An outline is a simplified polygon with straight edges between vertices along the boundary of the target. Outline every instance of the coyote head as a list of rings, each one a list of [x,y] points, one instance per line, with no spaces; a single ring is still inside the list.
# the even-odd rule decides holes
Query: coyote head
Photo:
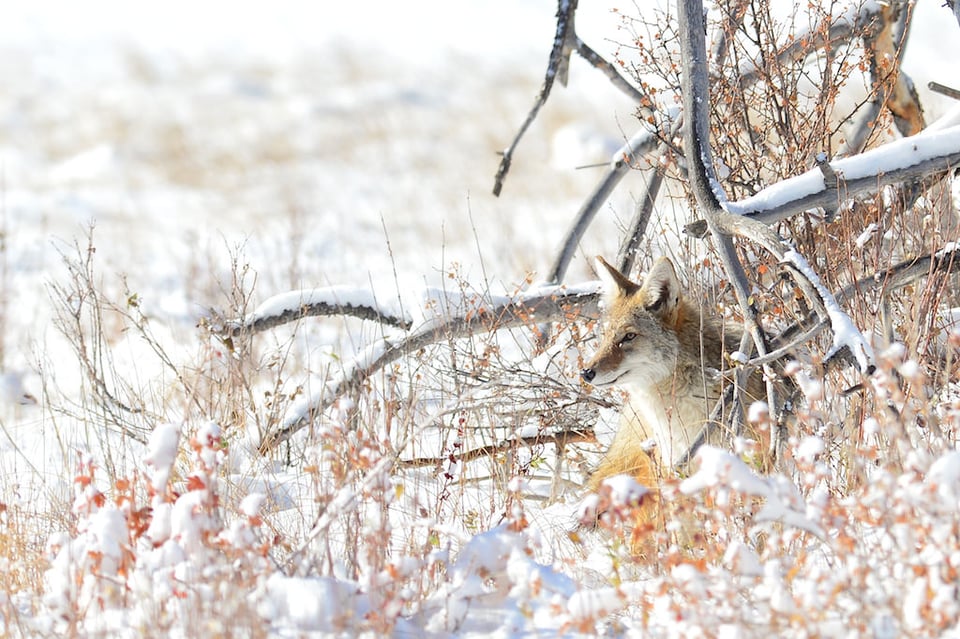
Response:
[[[631,281],[599,256],[595,259],[604,285],[605,314],[603,318],[604,328],[601,342],[592,358],[581,372],[582,379],[596,386],[619,384],[647,389],[667,379],[674,373],[680,351],[679,339],[676,329],[683,313],[679,282],[670,259],[662,258],[657,260],[641,285]]]

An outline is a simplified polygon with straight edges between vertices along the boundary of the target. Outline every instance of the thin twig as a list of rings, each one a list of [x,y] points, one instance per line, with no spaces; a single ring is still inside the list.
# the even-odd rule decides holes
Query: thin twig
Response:
[[[928,82],[928,88],[933,91],[954,99],[960,100],[960,90],[944,85],[934,81]]]
[[[457,454],[452,454],[439,457],[421,457],[396,461],[396,466],[400,468],[417,468],[431,466],[437,466],[448,461],[463,462],[469,462],[484,457],[488,457],[512,450],[518,447],[530,447],[548,444],[563,446],[574,443],[586,442],[592,443],[597,441],[592,427],[581,427],[535,435],[514,438],[495,444],[483,446]]]

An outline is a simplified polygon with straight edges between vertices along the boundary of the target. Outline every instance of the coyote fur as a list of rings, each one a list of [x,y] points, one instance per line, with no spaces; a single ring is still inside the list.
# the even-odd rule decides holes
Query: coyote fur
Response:
[[[684,297],[673,264],[666,257],[657,260],[641,285],[631,281],[601,257],[597,257],[598,271],[604,283],[605,306],[602,338],[596,352],[581,372],[583,380],[597,387],[622,386],[629,394],[618,431],[604,459],[590,479],[590,488],[597,491],[604,479],[619,474],[630,474],[656,496],[660,477],[682,462],[685,455],[699,438],[720,395],[724,353],[738,349],[742,331],[740,327],[727,325],[703,309],[699,301]],[[707,443],[721,444],[725,438],[719,426],[711,429]]]

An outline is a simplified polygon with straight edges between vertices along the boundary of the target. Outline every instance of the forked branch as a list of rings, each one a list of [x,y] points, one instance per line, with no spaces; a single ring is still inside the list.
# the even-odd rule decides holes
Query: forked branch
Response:
[[[502,152],[502,158],[496,174],[493,194],[498,197],[502,190],[504,181],[512,163],[513,155],[522,137],[533,122],[549,97],[555,80],[559,79],[562,85],[566,86],[571,53],[576,52],[588,62],[606,75],[617,88],[623,91],[641,105],[653,103],[648,98],[621,75],[616,68],[586,44],[577,36],[575,28],[575,16],[579,0],[558,0],[557,25],[553,44],[543,84],[534,104],[509,147]]]

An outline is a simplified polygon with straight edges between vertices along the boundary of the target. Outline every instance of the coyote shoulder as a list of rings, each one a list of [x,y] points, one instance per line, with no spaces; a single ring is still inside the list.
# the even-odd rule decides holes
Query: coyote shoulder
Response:
[[[714,315],[705,311],[701,302],[684,296],[673,265],[668,258],[658,258],[641,285],[633,282],[599,256],[596,264],[604,284],[605,308],[601,341],[595,353],[581,373],[583,380],[597,387],[622,386],[629,394],[618,431],[603,461],[590,480],[590,487],[595,490],[605,478],[618,474],[631,474],[642,484],[655,489],[659,474],[657,466],[667,471],[681,461],[700,435],[720,394],[720,376],[725,352],[736,350],[742,332],[739,327],[726,325]]]

